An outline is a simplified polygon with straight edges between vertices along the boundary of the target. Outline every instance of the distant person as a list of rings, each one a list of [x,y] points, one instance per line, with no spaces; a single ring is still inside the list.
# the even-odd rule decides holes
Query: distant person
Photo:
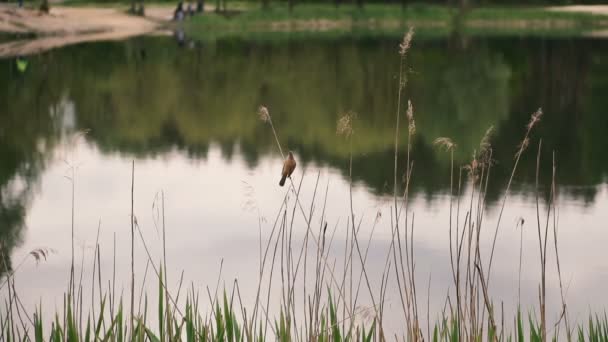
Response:
[[[184,29],[178,28],[175,32],[174,34],[177,41],[179,47],[183,47],[185,44],[185,34],[183,30]]]
[[[21,8],[23,7],[23,0],[18,0],[18,7]]]
[[[187,10],[186,12],[188,16],[192,16],[194,15],[194,11],[192,5],[192,4],[193,3],[189,2],[188,1]]]
[[[198,13],[203,13],[204,11],[204,0],[197,0],[197,4],[196,11]]]
[[[179,1],[177,6],[174,12],[174,21],[180,21],[184,19],[183,1]]]

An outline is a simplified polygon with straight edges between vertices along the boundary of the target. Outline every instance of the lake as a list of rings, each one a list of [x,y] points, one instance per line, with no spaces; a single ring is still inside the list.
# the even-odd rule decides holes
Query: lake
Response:
[[[298,164],[292,180],[297,188],[302,181],[299,209],[291,193],[287,213],[295,212],[293,245],[299,250],[307,230],[301,211],[313,210],[312,229],[318,233],[326,221],[333,236],[330,257],[341,266],[350,228],[349,165],[352,147],[352,201],[363,247],[373,230],[366,264],[373,286],[378,287],[391,240],[396,106],[399,80],[398,36],[357,35],[311,35],[245,39],[236,37],[201,42],[180,36],[146,36],[119,42],[97,42],[66,47],[27,57],[27,67],[20,71],[14,58],[0,60],[0,233],[5,262],[0,271],[16,267],[16,289],[27,309],[41,303],[49,313],[62,306],[70,272],[72,241],[72,198],[74,205],[74,238],[76,273],[89,289],[96,240],[99,233],[102,287],[107,288],[115,267],[117,291],[129,297],[131,226],[131,171],[134,162],[134,212],[146,245],[136,238],[136,277],[138,289],[145,276],[153,298],[156,284],[145,247],[156,263],[162,258],[163,197],[169,288],[177,292],[181,276],[186,288],[193,287],[204,298],[219,285],[231,291],[235,278],[246,303],[254,301],[260,264],[260,243],[267,243],[289,187],[278,187],[282,161],[271,127],[256,115],[260,104],[268,107],[282,149],[293,151]],[[458,145],[453,155],[456,169],[470,162],[488,128],[494,126],[491,141],[494,164],[487,188],[484,223],[481,234],[482,254],[487,259],[506,187],[531,114],[541,107],[545,115],[531,135],[510,188],[498,236],[489,291],[497,306],[503,303],[509,323],[518,301],[520,232],[522,237],[521,307],[537,307],[540,276],[535,183],[538,143],[543,139],[538,204],[544,223],[550,190],[553,151],[555,155],[559,257],[566,298],[572,321],[584,322],[590,313],[602,313],[607,305],[608,264],[603,249],[608,238],[608,159],[605,154],[608,147],[608,40],[578,37],[556,38],[508,36],[472,37],[454,35],[447,37],[416,37],[407,59],[407,83],[404,96],[412,101],[417,130],[412,140],[413,173],[409,190],[409,211],[415,214],[414,245],[420,311],[439,318],[452,280],[449,249],[450,155],[433,144],[437,137],[449,137]],[[551,228],[547,267],[548,320],[551,326],[559,317],[561,303]],[[398,332],[403,318],[398,293],[388,291],[386,327]],[[347,112],[355,113],[352,142],[335,133],[337,120]],[[404,112],[401,116],[399,176],[405,173],[407,124]],[[28,253],[37,248],[53,249],[46,259],[37,263]],[[471,189],[464,171],[460,200],[467,203]],[[272,286],[280,293],[280,280]]]

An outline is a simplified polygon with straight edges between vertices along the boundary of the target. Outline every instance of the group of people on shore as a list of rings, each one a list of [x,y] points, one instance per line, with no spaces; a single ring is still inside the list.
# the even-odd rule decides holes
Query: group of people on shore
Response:
[[[192,2],[188,1],[184,9],[184,2],[181,0],[178,3],[174,12],[173,21],[180,21],[197,13],[204,13],[204,0],[197,0],[195,7]]]

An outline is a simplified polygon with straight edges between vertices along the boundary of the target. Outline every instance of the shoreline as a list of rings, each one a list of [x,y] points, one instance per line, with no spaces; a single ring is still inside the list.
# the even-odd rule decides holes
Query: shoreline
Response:
[[[87,5],[79,6],[53,5],[49,14],[42,14],[37,10],[17,7],[9,4],[0,4],[0,32],[9,37],[0,43],[0,57],[7,57],[33,54],[68,45],[87,42],[117,40],[160,32],[175,25],[171,23],[173,5],[149,4],[146,8],[146,16],[142,17],[126,14],[127,4],[111,4],[105,7]],[[452,8],[437,6],[415,6],[404,11],[396,11],[389,5],[378,5],[368,4],[363,11],[358,11],[355,7],[343,6],[337,9],[332,6],[300,5],[291,13],[278,6],[266,12],[253,8],[239,10],[240,15],[227,17],[215,13],[212,5],[207,5],[205,16],[197,16],[181,25],[195,36],[202,34],[220,34],[229,30],[267,32],[312,32],[347,31],[356,28],[366,28],[371,30],[396,29],[414,24],[420,29],[451,29],[455,12]],[[474,8],[463,15],[461,26],[466,30],[495,30],[508,32],[541,31],[545,32],[580,31],[590,36],[604,38],[608,37],[608,5],[578,5],[571,6],[518,9],[492,8]]]
[[[120,8],[79,7],[53,6],[49,14],[42,14],[36,10],[24,8],[19,9],[9,5],[0,5],[0,32],[10,36],[17,36],[17,39],[8,39],[0,44],[0,57],[6,57],[20,55],[30,55],[51,49],[73,44],[97,41],[120,40],[135,36],[150,34],[162,29],[166,22],[162,20],[162,15],[170,13],[170,9],[150,8],[151,15],[144,17],[131,16]],[[27,35],[27,38],[20,38],[19,35]]]

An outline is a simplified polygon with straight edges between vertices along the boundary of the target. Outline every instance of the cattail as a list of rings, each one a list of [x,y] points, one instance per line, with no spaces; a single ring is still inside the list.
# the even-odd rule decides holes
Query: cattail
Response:
[[[269,122],[270,120],[270,115],[268,109],[264,106],[260,106],[258,109],[258,115],[261,121],[265,122]]]
[[[411,26],[408,31],[404,36],[402,41],[399,46],[399,54],[404,58],[407,53],[407,52],[411,46],[411,42],[414,34],[414,30]]]
[[[338,136],[339,135],[349,138],[354,132],[353,127],[353,122],[355,115],[356,114],[352,112],[348,112],[338,119],[337,124],[337,128],[336,132]]]
[[[408,121],[408,130],[410,135],[414,135],[416,131],[416,123],[415,125],[413,106],[410,99],[409,101],[408,99],[408,108],[406,114]]]

